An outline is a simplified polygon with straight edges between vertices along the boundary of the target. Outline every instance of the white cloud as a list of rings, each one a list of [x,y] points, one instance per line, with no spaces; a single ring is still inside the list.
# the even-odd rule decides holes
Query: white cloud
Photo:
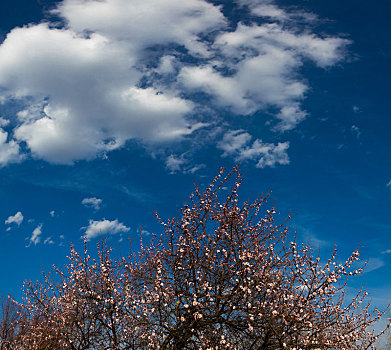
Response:
[[[119,40],[126,43],[132,49],[137,51],[157,44],[161,45],[173,43],[184,45],[188,50],[200,54],[205,54],[208,50],[199,39],[199,33],[208,33],[224,26],[226,21],[219,8],[203,0],[122,0],[66,0],[60,3],[56,12],[65,18],[71,28],[79,32],[92,31],[101,33],[112,40]]]
[[[170,74],[174,73],[175,69],[175,64],[176,60],[175,56],[169,55],[161,57],[159,66],[158,67],[155,71],[160,74]]]
[[[268,17],[282,21],[282,20],[286,20],[290,17],[289,16],[283,9],[279,8],[275,5],[271,4],[261,4],[252,8],[252,13],[258,16],[263,17]]]
[[[96,209],[94,210],[99,210],[102,203],[102,199],[96,198],[97,197],[94,197],[90,198],[84,198],[81,203],[85,206],[88,207]]]
[[[141,75],[134,67],[135,59],[125,46],[97,34],[85,38],[70,30],[50,29],[46,23],[34,26],[14,29],[0,47],[0,85],[5,86],[10,97],[19,98],[32,97],[36,101],[19,114],[19,126],[14,129],[14,136],[17,141],[25,141],[34,156],[55,163],[69,164],[76,160],[93,158],[100,153],[112,150],[122,146],[128,139],[137,139],[147,142],[158,142],[178,139],[192,132],[191,124],[183,117],[192,110],[192,103],[167,92],[163,93],[153,87],[145,88],[136,87]],[[15,158],[19,149],[15,141],[10,141],[8,146],[9,153],[0,152],[9,159],[11,155]]]
[[[256,139],[251,146],[240,151],[238,158],[238,160],[259,159],[255,167],[261,168],[270,167],[274,167],[278,164],[282,165],[286,165],[290,163],[287,151],[289,147],[289,142],[280,142],[276,144],[267,143],[263,143],[262,140]]]
[[[172,154],[167,157],[165,161],[165,165],[170,174],[174,174],[178,172],[181,172],[185,174],[193,174],[202,169],[207,165],[203,164],[198,164],[190,161],[190,159],[187,159],[186,156],[189,152],[184,153],[179,155],[176,155]]]
[[[301,19],[307,22],[312,22],[318,19],[316,15],[310,12],[304,11],[288,11],[281,8],[275,5],[272,0],[236,0],[236,2],[242,6],[247,6],[250,10],[252,14],[256,16],[269,18],[274,20],[283,21],[287,21],[297,19]]]
[[[13,139],[7,141],[8,137],[8,133],[1,128],[0,129],[0,167],[10,163],[16,163],[21,161],[23,157],[21,156],[20,152],[20,148],[18,144],[15,140],[11,140]]]
[[[261,168],[270,167],[274,167],[279,164],[282,165],[286,165],[290,163],[289,157],[287,153],[289,146],[289,142],[280,142],[276,144],[262,142],[260,139],[255,139],[253,143],[250,146],[250,142],[252,138],[250,134],[242,130],[237,130],[233,131],[229,131],[224,135],[222,140],[216,146],[224,151],[223,156],[234,155],[236,161],[242,161],[253,160],[257,161],[256,167]]]
[[[223,156],[226,156],[234,153],[241,149],[242,149],[250,142],[252,138],[250,134],[241,130],[237,130],[233,131],[229,131],[224,135],[223,140],[222,140],[217,144],[218,148],[222,149],[224,151]]]
[[[125,226],[123,223],[118,222],[118,219],[111,221],[104,219],[100,221],[89,220],[89,225],[86,230],[85,237],[89,240],[93,238],[97,237],[101,235],[113,235],[118,233],[130,231],[130,228]]]
[[[188,173],[193,174],[202,169],[206,167],[206,165],[202,163],[201,164],[197,164],[190,167],[186,169],[185,173]]]
[[[44,240],[44,244],[54,244],[54,240],[53,242],[52,237],[48,237]]]
[[[9,125],[10,121],[1,117],[0,118],[0,127],[4,127],[8,125]]]
[[[260,111],[273,111],[278,124],[274,130],[285,131],[293,128],[308,116],[300,105],[310,86],[299,73],[301,66],[311,59],[316,66],[328,68],[344,57],[343,49],[349,41],[336,37],[319,36],[308,30],[304,31],[294,27],[294,19],[300,15],[307,21],[311,20],[309,14],[288,12],[271,1],[240,0],[243,6],[249,6],[254,16],[266,17],[268,21],[262,23],[239,23],[234,30],[230,30],[229,19],[224,17],[220,7],[204,0],[63,0],[56,5],[55,13],[64,19],[65,27],[60,28],[47,22],[13,29],[0,46],[0,86],[2,90],[1,101],[17,100],[26,106],[18,114],[10,138],[6,131],[0,129],[0,166],[21,160],[19,143],[24,143],[34,157],[58,164],[71,164],[77,160],[91,159],[123,146],[129,140],[137,140],[146,145],[158,145],[183,139],[205,124],[199,122],[197,112],[198,102],[191,101],[189,92],[200,91],[212,96],[210,104],[214,108],[229,108],[233,113],[247,115]],[[6,121],[0,121],[0,126],[5,126]]]
[[[23,214],[19,211],[13,216],[9,216],[8,219],[5,220],[5,224],[11,225],[9,224],[14,223],[18,225],[19,227],[21,223],[22,223],[24,218]]]
[[[40,241],[41,240],[42,228],[43,225],[41,224],[35,228],[32,233],[32,236],[30,238],[30,244],[32,244],[37,245]]]
[[[297,124],[303,120],[304,120],[307,115],[307,113],[300,108],[299,104],[295,103],[294,103],[290,105],[289,104],[281,108],[280,112],[278,113],[276,117],[282,121],[275,127],[276,130],[285,131],[293,129]]]
[[[180,156],[171,155],[166,158],[166,167],[170,172],[172,174],[181,170],[182,166],[186,163],[186,161],[183,157],[183,156],[184,155]]]
[[[50,212],[50,216],[53,217],[55,216],[55,211],[53,210],[51,211]]]

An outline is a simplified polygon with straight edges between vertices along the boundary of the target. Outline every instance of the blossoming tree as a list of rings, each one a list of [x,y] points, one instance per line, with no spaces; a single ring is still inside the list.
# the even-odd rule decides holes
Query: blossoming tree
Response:
[[[267,205],[267,196],[253,202],[239,203],[238,198],[241,177],[237,168],[224,177],[223,170],[204,192],[196,188],[188,204],[182,208],[180,216],[166,222],[159,219],[164,228],[164,233],[154,236],[148,244],[141,243],[140,252],[115,260],[105,242],[99,245],[99,259],[90,259],[87,250],[81,255],[72,248],[68,266],[64,270],[56,269],[53,277],[47,274],[43,283],[28,283],[25,290],[24,315],[18,322],[19,335],[13,342],[12,349],[168,349],[172,350],[187,349],[219,350],[228,349],[288,349],[292,350],[327,349],[375,349],[375,342],[379,336],[371,329],[382,314],[365,303],[366,292],[360,289],[353,298],[347,298],[346,291],[348,279],[361,273],[361,269],[354,269],[353,264],[360,258],[357,250],[344,262],[338,264],[335,250],[328,260],[322,261],[307,244],[298,244],[289,232],[285,221],[278,224],[276,209]],[[234,180],[232,190],[222,199],[223,187]]]

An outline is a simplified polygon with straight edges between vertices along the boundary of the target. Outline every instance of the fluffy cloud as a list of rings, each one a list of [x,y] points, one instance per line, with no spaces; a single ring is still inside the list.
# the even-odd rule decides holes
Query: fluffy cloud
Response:
[[[283,165],[288,165],[290,162],[289,157],[287,153],[289,146],[289,142],[280,142],[276,144],[266,143],[261,142],[263,141],[256,139],[252,146],[245,150],[241,151],[239,159],[259,159],[255,167],[261,168],[270,167],[274,167],[278,164]]]
[[[32,235],[30,238],[30,244],[32,244],[36,245],[41,241],[42,227],[43,226],[42,224],[38,226],[33,230]]]
[[[90,207],[96,210],[99,210],[102,203],[102,199],[96,198],[97,197],[94,197],[90,198],[84,198],[81,203],[85,206],[88,207]]]
[[[20,124],[14,131],[15,139],[26,142],[34,156],[55,163],[69,164],[76,160],[94,158],[99,152],[106,152],[122,146],[128,139],[139,139],[149,142],[172,140],[192,132],[191,125],[184,119],[184,115],[191,111],[191,103],[168,93],[164,94],[152,87],[143,89],[136,86],[141,74],[131,67],[136,62],[125,47],[98,34],[93,34],[88,38],[84,38],[69,30],[51,29],[46,23],[35,26],[14,29],[8,36],[0,48],[0,85],[8,87],[9,97],[34,97],[37,103],[30,105],[18,114]],[[18,146],[10,143],[12,147]]]
[[[23,157],[20,154],[20,148],[18,143],[14,140],[8,140],[7,142],[8,137],[8,133],[1,128],[0,129],[0,167],[10,163],[15,163],[21,161]]]
[[[23,222],[24,218],[23,214],[19,211],[13,216],[9,216],[8,219],[5,220],[5,224],[10,225],[12,223],[14,223],[18,225],[19,227],[22,222]]]
[[[262,140],[257,139],[251,144],[251,135],[241,130],[236,130],[234,131],[230,131],[225,134],[223,138],[216,146],[224,151],[223,156],[235,155],[235,161],[242,161],[253,160],[257,161],[256,167],[261,168],[270,167],[274,167],[278,164],[282,165],[286,165],[290,163],[289,157],[287,153],[289,146],[289,142],[280,142],[276,144],[262,142]]]
[[[241,130],[237,130],[233,131],[230,131],[225,134],[224,135],[223,140],[219,142],[217,146],[224,151],[223,156],[228,156],[228,155],[236,153],[238,150],[242,149],[250,142],[252,138],[250,134]]]
[[[104,219],[100,221],[90,220],[89,225],[86,230],[85,235],[86,239],[89,240],[93,238],[97,237],[101,235],[107,235],[105,234],[112,235],[117,234],[122,232],[126,232],[130,231],[130,228],[125,226],[123,223],[118,222],[118,219],[111,221]]]
[[[207,48],[199,39],[199,34],[212,32],[224,26],[226,21],[219,8],[203,0],[122,0],[82,0],[64,0],[55,12],[66,19],[70,28],[79,32],[92,31],[101,33],[112,40],[120,40],[134,50],[139,51],[157,44],[162,45],[173,43],[183,45],[189,50],[197,54],[206,54]]]
[[[16,99],[25,106],[18,114],[10,134],[0,128],[0,165],[20,161],[20,142],[26,145],[33,157],[60,164],[71,164],[75,161],[93,158],[121,147],[129,140],[137,140],[144,144],[160,146],[167,142],[179,141],[204,125],[197,120],[197,102],[191,100],[192,92],[201,92],[211,96],[210,108],[228,109],[237,114],[248,115],[256,112],[273,110],[278,123],[274,130],[284,131],[292,129],[308,115],[300,106],[309,85],[299,74],[300,67],[310,59],[322,69],[331,66],[343,57],[343,49],[349,41],[335,37],[320,37],[308,31],[304,32],[294,26],[295,16],[269,1],[238,0],[242,6],[248,6],[255,17],[265,17],[271,21],[239,23],[233,30],[220,7],[203,0],[62,0],[53,11],[64,20],[65,27],[44,23],[12,29],[0,47],[0,101],[5,102]],[[293,24],[285,25],[287,19]]]
[[[188,88],[205,91],[216,97],[215,101],[218,105],[231,108],[237,114],[251,114],[259,110],[275,107],[280,110],[276,117],[280,122],[276,129],[283,131],[292,129],[306,117],[307,113],[301,109],[299,102],[303,99],[308,88],[305,82],[297,74],[305,59],[310,59],[320,67],[325,68],[334,64],[343,57],[342,49],[349,41],[338,38],[322,38],[306,33],[299,34],[276,23],[268,23],[261,25],[246,25],[240,22],[235,31],[222,33],[216,38],[213,47],[223,58],[201,66],[183,67],[179,76],[180,81]],[[223,73],[231,70],[231,74]]]

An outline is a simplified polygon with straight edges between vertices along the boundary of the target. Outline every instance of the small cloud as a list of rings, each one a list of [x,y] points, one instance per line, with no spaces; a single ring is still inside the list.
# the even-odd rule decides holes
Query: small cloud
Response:
[[[52,237],[49,237],[44,240],[44,244],[54,244],[54,240],[53,242]]]
[[[0,167],[4,166],[11,163],[18,163],[25,157],[20,154],[20,147],[18,142],[13,139],[9,139],[9,133],[4,130],[0,127]],[[0,123],[4,123],[4,119],[2,122],[0,119]]]
[[[391,253],[391,249],[387,249],[387,250],[381,252],[381,254],[390,254]]]
[[[217,145],[218,148],[224,151],[223,155],[221,156],[227,156],[234,153],[243,148],[251,141],[251,135],[243,130],[239,129],[241,130],[228,131],[223,137],[223,138]]]
[[[98,236],[105,234],[113,235],[118,233],[130,231],[130,228],[125,226],[124,224],[119,222],[118,219],[111,221],[104,219],[100,221],[89,220],[89,225],[86,230],[85,237],[89,240]]]
[[[194,174],[195,173],[199,170],[204,168],[207,166],[204,164],[198,164],[194,166],[187,170],[186,169],[186,173]]]
[[[305,119],[307,115],[308,115],[306,111],[301,110],[299,104],[294,104],[292,105],[288,105],[283,107],[276,117],[281,120],[279,124],[276,125],[275,130],[283,132],[294,129],[296,125]]]
[[[182,166],[186,163],[186,161],[183,156],[184,155],[179,156],[171,155],[167,157],[166,162],[166,168],[169,170],[170,174],[173,174],[181,170]]]
[[[0,127],[4,127],[8,125],[10,122],[10,121],[1,117],[0,118]]]
[[[282,165],[286,165],[290,163],[289,157],[287,153],[287,149],[289,148],[289,142],[279,142],[278,144],[264,143],[258,139],[254,141],[252,146],[242,151],[238,159],[241,160],[257,158],[259,159],[256,165],[257,168],[274,167],[278,164]]]
[[[352,107],[354,113],[360,113],[361,111],[361,110],[358,106],[354,105],[353,108]]]
[[[391,188],[391,179],[386,185],[387,187]]]
[[[60,235],[59,238],[61,240],[58,245],[59,246],[64,246],[64,240],[65,236],[64,235]]]
[[[11,227],[7,227],[6,231],[9,232],[11,229]]]
[[[166,168],[169,172],[170,174],[174,174],[178,172],[181,172],[185,174],[193,174],[197,172],[198,170],[202,169],[207,165],[203,164],[191,164],[190,160],[185,158],[185,153],[184,153],[178,156],[172,154],[166,158],[166,163],[165,161]]]
[[[228,131],[216,146],[224,151],[223,156],[234,155],[237,162],[245,160],[257,160],[256,168],[274,167],[278,164],[282,165],[286,165],[290,163],[289,157],[287,153],[289,146],[289,142],[280,142],[276,144],[268,143],[264,143],[261,139],[256,139],[250,146],[250,142],[252,138],[250,134],[241,130],[234,131]]]
[[[147,230],[141,230],[141,235],[144,236],[149,236],[152,234]]]
[[[42,228],[43,225],[41,224],[35,228],[33,232],[31,237],[30,238],[30,244],[32,244],[37,245],[40,241],[41,240]]]
[[[10,225],[12,223],[16,223],[19,227],[23,220],[24,218],[21,212],[19,211],[13,216],[9,216],[7,220],[5,220],[5,224]]]
[[[55,213],[55,211],[53,210],[51,211],[50,212],[50,216],[53,217],[54,217]]]
[[[351,128],[352,133],[356,135],[357,139],[359,139],[361,135],[361,131],[360,130],[357,126],[353,125]]]
[[[96,198],[97,197],[94,197],[90,198],[84,198],[81,203],[86,207],[91,208],[92,208],[95,210],[99,210],[102,203],[102,199]]]

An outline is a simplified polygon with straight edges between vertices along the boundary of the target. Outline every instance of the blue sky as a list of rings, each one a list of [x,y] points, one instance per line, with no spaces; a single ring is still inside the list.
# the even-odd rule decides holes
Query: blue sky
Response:
[[[389,92],[391,43],[388,17],[391,3],[385,0],[374,2],[359,0],[301,1],[245,0],[228,1],[180,0],[98,0],[28,1],[1,1],[0,18],[0,249],[0,291],[18,296],[24,279],[37,279],[42,269],[49,270],[52,264],[63,265],[71,243],[81,247],[81,236],[87,235],[92,246],[99,240],[100,232],[105,231],[119,252],[127,250],[129,237],[136,241],[141,226],[147,232],[161,230],[153,214],[157,210],[162,218],[172,217],[190,194],[194,183],[206,185],[222,166],[229,169],[239,162],[245,174],[242,199],[254,198],[272,190],[272,200],[284,217],[292,211],[294,217],[290,224],[300,240],[308,241],[326,257],[336,242],[342,259],[359,246],[368,265],[366,272],[354,285],[366,285],[376,305],[386,305],[391,297],[390,271],[391,267],[391,196]]]

